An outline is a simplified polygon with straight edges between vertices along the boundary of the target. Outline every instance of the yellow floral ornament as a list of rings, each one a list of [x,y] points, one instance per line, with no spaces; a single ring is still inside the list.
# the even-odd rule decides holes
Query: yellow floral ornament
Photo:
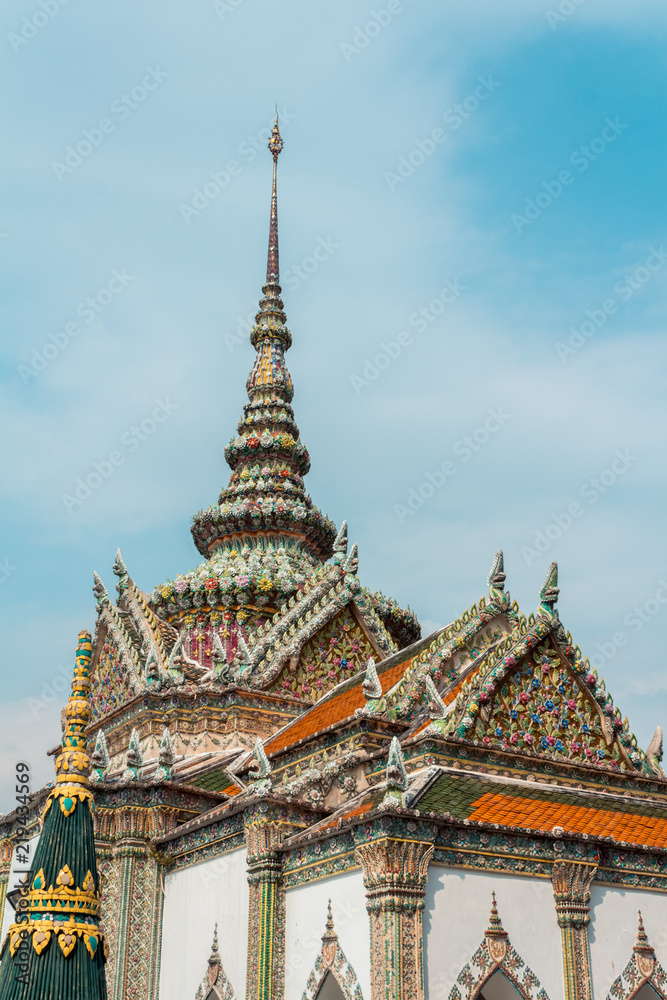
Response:
[[[59,933],[57,939],[65,958],[71,953],[75,946],[76,942],[76,936],[71,929]]]
[[[67,887],[72,887],[74,884],[74,878],[68,865],[65,865],[58,874],[55,885]]]
[[[32,940],[33,948],[39,956],[49,943],[51,936],[51,931],[39,929],[33,935]]]
[[[39,871],[33,881],[32,886],[33,890],[38,891],[44,891],[46,888],[46,880],[43,869],[41,867]]]
[[[14,957],[22,940],[24,931],[21,926],[14,924],[10,930],[9,934],[10,936],[10,942],[9,946],[10,950],[10,954],[12,958]]]
[[[91,957],[94,957],[101,943],[101,935],[97,933],[93,934],[84,934],[84,941],[87,949]]]
[[[83,883],[83,887],[84,891],[91,893],[95,893],[95,883],[92,875],[89,869]]]

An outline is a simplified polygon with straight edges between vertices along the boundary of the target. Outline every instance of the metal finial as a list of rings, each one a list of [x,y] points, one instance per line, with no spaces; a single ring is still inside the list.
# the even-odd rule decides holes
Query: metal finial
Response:
[[[268,147],[272,154],[275,162],[284,147],[284,142],[280,134],[277,111],[275,121],[268,143]]]
[[[278,117],[276,113],[276,120],[268,143],[268,147],[273,157],[273,175],[270,222],[269,243],[268,250],[266,284],[279,284],[279,257],[278,234],[277,201],[277,159],[284,145],[278,126]]]

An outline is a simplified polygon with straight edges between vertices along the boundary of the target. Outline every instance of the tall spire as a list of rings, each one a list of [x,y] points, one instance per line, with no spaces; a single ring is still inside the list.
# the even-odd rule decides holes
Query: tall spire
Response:
[[[271,206],[266,282],[268,284],[279,284],[279,255],[278,232],[277,201],[277,161],[284,144],[279,132],[278,115],[276,114],[275,123],[268,144],[273,157],[273,176]]]
[[[88,1000],[106,1000],[107,995],[104,968],[107,947],[99,923],[101,892],[96,860],[92,814],[92,797],[89,787],[90,761],[86,753],[85,728],[91,717],[89,670],[92,652],[90,632],[79,633],[72,688],[65,712],[66,720],[61,752],[56,760],[56,785],[49,795],[45,806],[43,827],[29,876],[30,884],[19,900],[20,919],[11,925],[0,953],[0,1000],[74,1000],[83,996]]]
[[[232,472],[228,486],[219,495],[218,506],[196,514],[191,530],[199,553],[216,561],[215,575],[226,575],[226,564],[233,560],[233,579],[257,575],[258,566],[249,566],[253,553],[268,570],[261,578],[263,589],[259,603],[272,605],[274,596],[282,601],[313,570],[332,555],[336,533],[335,525],[315,507],[302,481],[310,467],[309,453],[301,441],[292,406],[293,383],[284,358],[292,343],[282,302],[279,275],[277,187],[277,162],[284,145],[276,118],[268,143],[273,160],[273,174],[266,278],[250,339],[256,351],[255,362],[246,383],[248,400],[238,425],[238,432],[224,451]],[[277,569],[276,554],[289,560],[290,568]],[[239,556],[248,562],[248,570],[239,565]]]

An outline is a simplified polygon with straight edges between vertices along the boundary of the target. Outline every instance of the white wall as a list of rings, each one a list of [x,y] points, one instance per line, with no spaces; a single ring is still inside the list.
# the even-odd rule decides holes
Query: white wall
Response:
[[[218,922],[218,938],[223,967],[233,987],[237,1000],[245,999],[249,902],[245,847],[217,858],[167,875],[165,881],[160,980],[160,1000],[194,1000],[197,989],[207,971],[215,923]]]
[[[638,921],[638,909],[642,912],[646,933],[660,963],[667,969],[667,898],[665,894],[592,885],[590,906],[592,917],[589,932],[592,977],[595,1000],[605,1000],[613,981],[622,971],[632,956],[632,950],[636,940]]]
[[[370,1000],[370,935],[365,893],[361,872],[353,872],[288,890],[286,897],[286,941],[285,1000],[300,1000],[322,944],[321,938],[325,931],[328,899],[331,898],[334,923],[341,947],[349,963],[353,966],[365,1000]]]
[[[491,873],[481,873],[442,868],[430,865],[424,915],[425,947],[425,976],[428,1000],[446,1000],[458,974],[479,947],[489,923],[492,890],[496,893],[499,914],[513,946],[540,981],[551,1000],[562,1000],[564,995],[562,965],[561,934],[557,924],[551,881],[544,879],[530,879]]]
[[[14,851],[12,858],[7,888],[7,892],[11,892],[13,889],[18,888],[21,880],[26,877],[23,870],[26,866],[18,863],[16,856],[16,852]],[[15,912],[10,903],[6,899],[0,937],[0,943],[4,941],[7,932],[10,925],[14,922],[15,916]],[[32,876],[34,878],[38,872],[34,868],[35,851],[39,840],[39,834],[27,841],[29,849],[27,853],[29,866],[33,867]],[[21,871],[17,872],[18,867]]]

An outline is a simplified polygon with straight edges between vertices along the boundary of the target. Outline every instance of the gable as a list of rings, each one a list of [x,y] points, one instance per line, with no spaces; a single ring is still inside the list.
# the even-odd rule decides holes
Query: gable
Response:
[[[96,719],[113,711],[133,698],[136,692],[137,682],[133,671],[128,665],[111,636],[106,635],[100,649],[99,655],[91,677],[91,704],[94,718]],[[98,643],[103,638],[99,636]]]
[[[635,770],[628,753],[619,736],[628,737],[627,728],[609,698],[600,706],[583,675],[583,663],[577,663],[578,671],[565,657],[550,637],[515,663],[501,679],[488,679],[480,687],[467,707],[467,718],[463,718],[467,738],[479,741],[487,746],[538,752],[579,763]]]
[[[492,600],[488,605],[483,598],[459,619],[436,634],[431,641],[412,656],[404,673],[393,687],[380,699],[370,699],[367,708],[369,714],[384,715],[393,720],[401,719],[409,722],[429,711],[435,689],[447,706],[454,701],[464,680],[484,669],[483,661],[506,639],[516,616],[504,594],[500,600]]]
[[[290,659],[269,689],[279,690],[296,697],[317,701],[342,681],[364,671],[369,658],[378,656],[378,651],[354,613],[352,604],[348,603],[316,632],[302,647],[298,656]]]

